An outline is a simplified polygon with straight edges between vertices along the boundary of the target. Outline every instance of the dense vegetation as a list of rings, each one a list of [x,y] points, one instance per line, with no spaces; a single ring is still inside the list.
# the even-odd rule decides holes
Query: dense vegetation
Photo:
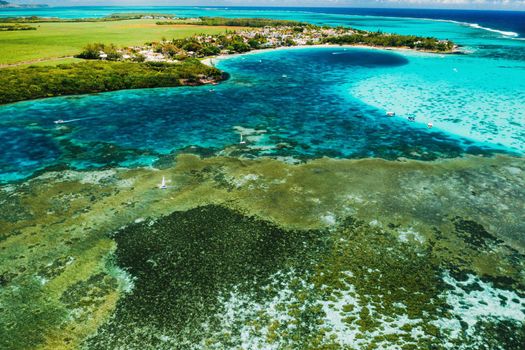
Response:
[[[357,44],[386,47],[407,47],[415,49],[435,51],[450,51],[455,47],[452,41],[440,41],[435,38],[429,37],[426,38],[410,35],[387,34],[379,32],[367,33],[366,35],[359,33],[335,37],[329,37],[324,39],[324,43],[343,45],[353,45]]]
[[[197,85],[202,83],[200,79],[207,79],[220,80],[223,74],[217,69],[204,65],[195,59],[189,59],[177,64],[157,63],[110,62],[94,61],[54,66],[31,66],[27,68],[6,68],[1,70],[0,79],[0,103],[8,103],[17,101],[65,95],[91,93],[126,89],[164,87],[187,85]]]
[[[196,36],[159,43],[154,44],[155,51],[161,53],[170,58],[179,60],[189,56],[192,57],[207,57],[217,55],[225,51],[230,54],[243,53],[262,48],[269,48],[265,45],[269,40],[262,34],[258,34],[248,39],[240,34],[230,33],[216,35],[208,37],[207,40],[202,40],[202,37]],[[361,45],[385,47],[408,47],[413,49],[444,52],[450,51],[454,48],[454,44],[449,41],[440,41],[434,38],[426,38],[414,36],[377,33],[371,33],[358,31],[357,33],[340,36],[332,36],[324,38],[318,43],[322,44],[345,45]],[[276,47],[296,46],[297,45],[291,37],[283,38],[281,43]],[[101,50],[106,53],[113,52],[113,48],[109,48],[108,52]],[[116,56],[112,53],[112,57]]]
[[[269,27],[296,26],[307,26],[307,24],[295,21],[287,20],[279,20],[263,18],[235,18],[213,17],[200,17],[199,20],[189,20],[185,21],[184,19],[176,22],[171,21],[157,22],[157,25],[167,25],[181,23],[186,23],[199,25],[214,26],[250,27],[258,28]]]
[[[187,52],[193,52],[195,56],[200,57],[213,56],[219,54],[223,49],[228,51],[230,53],[243,53],[260,48],[262,43],[266,42],[266,38],[261,35],[256,36],[245,42],[243,37],[241,35],[231,34],[229,35],[216,35],[213,42],[203,42],[194,37],[173,40],[171,44],[175,48],[171,51],[183,50]],[[166,48],[170,48],[170,44],[162,44],[162,52],[166,54]],[[170,52],[168,49],[168,56]]]
[[[0,23],[35,23],[74,22],[104,22],[128,20],[141,19],[172,19],[174,15],[170,15],[151,13],[123,13],[119,14],[113,14],[105,17],[97,18],[69,18],[47,17],[32,16],[22,17],[10,17],[0,18]]]
[[[36,30],[37,28],[32,26],[20,24],[12,24],[14,25],[8,24],[0,24],[0,31],[15,31],[32,30]]]

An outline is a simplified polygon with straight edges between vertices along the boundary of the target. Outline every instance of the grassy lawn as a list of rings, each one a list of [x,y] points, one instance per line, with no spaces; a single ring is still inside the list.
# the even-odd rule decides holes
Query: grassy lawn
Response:
[[[55,66],[59,64],[79,63],[84,61],[83,59],[71,57],[63,57],[65,58],[60,58],[44,59],[41,61],[36,61],[29,63],[24,63],[18,64],[14,67],[22,68],[25,68],[29,66]],[[9,67],[4,67],[7,68]]]
[[[36,23],[30,25],[37,26],[38,30],[24,31],[0,32],[0,65],[11,64],[21,62],[30,62],[34,60],[51,59],[77,55],[85,45],[92,42],[113,43],[119,46],[139,45],[149,41],[157,41],[164,37],[168,39],[179,38],[201,33],[214,34],[222,32],[231,27],[215,26],[217,27],[186,25],[167,25],[159,26],[155,24],[156,20],[126,20],[122,21],[85,23]]]

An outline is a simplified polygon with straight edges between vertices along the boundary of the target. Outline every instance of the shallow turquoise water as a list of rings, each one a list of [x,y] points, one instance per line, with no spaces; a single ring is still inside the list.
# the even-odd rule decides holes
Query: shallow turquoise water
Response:
[[[164,155],[190,147],[203,154],[215,154],[225,147],[238,144],[239,132],[243,132],[249,144],[236,152],[245,156],[266,155],[298,159],[326,156],[335,157],[381,157],[389,159],[404,157],[427,160],[442,157],[454,157],[465,153],[482,154],[503,150],[521,153],[525,150],[524,114],[525,106],[525,42],[496,33],[450,22],[394,18],[278,11],[264,11],[264,16],[299,19],[321,24],[350,25],[365,28],[450,38],[472,53],[465,55],[435,55],[405,52],[397,53],[375,50],[331,48],[278,51],[229,58],[218,63],[219,68],[232,73],[232,79],[212,89],[208,87],[140,90],[32,101],[0,107],[0,139],[5,149],[0,155],[0,182],[22,179],[49,166],[80,168],[149,165]],[[261,16],[261,12],[242,10],[209,10],[206,15]],[[80,119],[57,128],[53,121],[58,119],[69,120]],[[386,110],[396,111],[397,118],[384,118]],[[204,10],[188,9],[188,15],[200,15]],[[406,121],[407,116],[416,116],[416,123]],[[435,127],[429,131],[425,125],[431,121]]]

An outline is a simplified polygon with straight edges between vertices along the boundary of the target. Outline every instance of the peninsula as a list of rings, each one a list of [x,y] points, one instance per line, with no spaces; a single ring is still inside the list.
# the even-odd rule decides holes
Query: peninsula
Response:
[[[218,55],[245,53],[253,50],[272,49],[285,47],[323,45],[350,45],[386,48],[407,49],[429,52],[449,53],[454,52],[456,46],[452,41],[435,38],[367,31],[344,27],[337,27],[319,26],[293,21],[261,19],[243,19],[213,18],[203,17],[196,19],[182,19],[170,21],[157,22],[158,25],[176,25],[187,24],[213,26],[228,26],[240,28],[247,28],[214,35],[206,34],[201,34],[190,37],[145,44],[141,46],[126,47],[121,49],[101,44],[88,45],[78,57],[86,59],[120,60],[170,62],[175,62],[189,58],[206,58]]]
[[[109,16],[104,20],[128,23],[133,19],[148,26],[172,28],[191,27],[193,34],[171,39],[150,42],[142,45],[122,46],[112,43],[91,43],[86,45],[73,62],[52,66],[8,67],[3,69],[0,78],[0,104],[47,97],[140,88],[169,87],[185,85],[215,84],[225,79],[228,75],[215,68],[204,65],[201,60],[221,55],[244,53],[255,50],[314,45],[350,45],[385,48],[408,49],[428,52],[451,53],[457,48],[453,42],[430,37],[373,32],[344,27],[322,27],[300,22],[257,18],[251,19],[230,19],[218,17],[182,18],[159,14],[142,16],[137,20],[134,14],[122,14],[117,16]],[[46,18],[21,19],[21,23],[46,23]],[[90,63],[86,60],[98,60]],[[77,25],[82,23],[67,23]]]

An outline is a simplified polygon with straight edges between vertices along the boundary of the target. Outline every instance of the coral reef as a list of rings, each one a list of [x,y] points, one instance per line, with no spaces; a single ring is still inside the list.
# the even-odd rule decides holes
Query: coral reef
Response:
[[[185,154],[163,161],[162,168],[112,169],[84,172],[65,170],[44,173],[28,181],[0,186],[0,347],[5,348],[73,349],[78,348],[214,348],[323,349],[382,348],[518,349],[524,338],[525,303],[524,246],[525,166],[523,159],[504,156],[459,158],[429,162],[372,159],[352,160],[318,159],[295,165],[264,158],[253,160]],[[157,188],[163,176],[167,179],[167,190]]]

